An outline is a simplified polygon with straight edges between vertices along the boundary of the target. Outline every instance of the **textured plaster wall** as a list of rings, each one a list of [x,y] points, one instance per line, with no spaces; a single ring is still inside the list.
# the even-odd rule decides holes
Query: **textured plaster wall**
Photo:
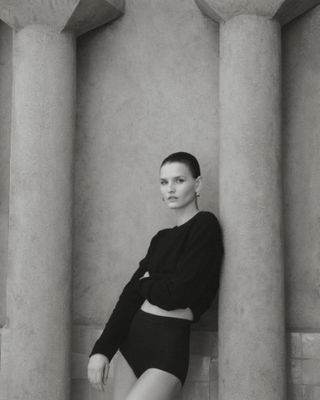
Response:
[[[320,330],[320,185],[320,115],[319,111],[320,87],[320,6],[310,12],[286,26],[283,31],[283,47],[284,59],[283,76],[284,120],[283,131],[284,153],[284,197],[286,226],[285,230],[286,248],[287,308],[288,325],[292,329]]]
[[[6,277],[8,250],[8,223],[9,201],[9,173],[10,151],[10,137],[11,115],[11,100],[12,66],[12,30],[4,23],[0,20],[0,326],[4,325],[6,316]]]
[[[75,162],[74,266],[74,322],[80,324],[103,324],[112,310],[121,288],[137,267],[139,261],[145,254],[151,238],[159,229],[174,225],[174,217],[161,200],[158,181],[158,170],[162,159],[170,153],[181,150],[194,153],[201,161],[204,183],[200,201],[200,208],[218,212],[218,26],[203,16],[194,2],[187,0],[131,0],[126,3],[126,13],[122,18],[110,25],[89,33],[78,40],[78,111]]]

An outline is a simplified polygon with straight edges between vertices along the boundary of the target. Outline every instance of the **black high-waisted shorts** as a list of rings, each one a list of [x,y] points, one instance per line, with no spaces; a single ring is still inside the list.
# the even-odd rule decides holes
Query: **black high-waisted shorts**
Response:
[[[189,363],[190,321],[186,319],[167,317],[152,314],[139,309],[135,315],[132,322],[127,336],[120,347],[120,351],[133,370],[137,378],[145,371],[150,368],[157,368],[168,372],[178,377],[183,385],[187,375]]]

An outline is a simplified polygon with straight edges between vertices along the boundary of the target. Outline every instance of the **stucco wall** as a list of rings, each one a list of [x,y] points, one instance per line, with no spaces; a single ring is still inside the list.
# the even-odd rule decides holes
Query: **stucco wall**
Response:
[[[74,378],[81,376],[88,391],[85,370],[88,352],[93,340],[92,332],[84,353],[83,338],[91,330],[97,332],[93,325],[103,325],[111,311],[121,288],[145,253],[151,237],[158,229],[175,224],[173,217],[162,202],[158,186],[158,170],[161,160],[169,153],[179,150],[190,151],[198,157],[202,165],[204,184],[199,207],[218,213],[218,56],[218,26],[203,16],[192,0],[132,0],[127,2],[125,16],[112,24],[96,30],[78,39],[78,110],[75,152],[74,267],[74,318],[76,335],[75,352],[83,353],[82,361],[73,368]],[[318,389],[320,384],[318,355],[320,320],[320,202],[320,115],[319,110],[320,88],[320,6],[283,28],[283,168],[285,221],[287,315],[288,327],[293,336],[290,355],[294,360],[292,373],[295,390],[306,390],[300,385],[314,385]],[[7,253],[11,105],[12,31],[0,21],[0,120],[1,124],[0,157],[0,325],[5,322],[5,284]],[[214,329],[214,312],[202,324],[203,329]],[[205,355],[209,373],[211,341],[200,359]],[[199,340],[196,336],[195,347],[199,348]],[[82,369],[77,376],[79,364]],[[87,331],[84,325],[90,325]]]
[[[170,214],[160,200],[157,178],[159,162],[169,153],[180,149],[193,152],[201,161],[205,183],[201,198],[201,208],[218,211],[218,26],[202,16],[192,1],[152,1],[135,0],[127,3],[125,16],[114,23],[83,36],[78,41],[78,115],[76,147],[74,274],[74,322],[102,324],[111,310],[121,287],[144,255],[151,236],[159,229],[173,223]],[[291,329],[318,329],[320,325],[319,307],[320,303],[319,240],[319,150],[318,111],[320,54],[318,50],[320,8],[318,7],[283,28],[283,100],[284,106],[283,149],[287,295],[288,324]]]
[[[174,217],[161,200],[158,179],[159,166],[163,158],[170,153],[181,150],[195,154],[201,162],[204,183],[200,201],[200,208],[218,212],[218,26],[203,16],[193,1],[148,0],[135,0],[126,2],[126,15],[112,24],[85,35],[78,40],[78,110],[75,163],[74,274],[74,321],[79,324],[103,324],[112,310],[120,289],[138,266],[138,261],[144,256],[152,236],[161,228],[174,225]]]
[[[8,222],[9,200],[9,171],[10,149],[11,104],[12,62],[12,30],[4,23],[0,20],[0,326],[4,325],[6,317],[6,277],[8,249]]]
[[[284,58],[283,75],[284,120],[283,125],[284,165],[284,188],[286,256],[287,296],[287,319],[290,329],[307,330],[320,330],[320,178],[320,64],[320,6],[310,12],[295,20],[283,29],[283,54]]]

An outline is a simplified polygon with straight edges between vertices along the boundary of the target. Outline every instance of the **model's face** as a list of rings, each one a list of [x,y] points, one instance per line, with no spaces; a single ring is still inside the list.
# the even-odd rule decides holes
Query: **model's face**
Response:
[[[162,166],[160,170],[160,189],[165,202],[170,209],[177,209],[186,207],[195,201],[195,193],[199,190],[200,178],[194,179],[188,166],[180,162],[174,162],[170,163],[167,163]]]

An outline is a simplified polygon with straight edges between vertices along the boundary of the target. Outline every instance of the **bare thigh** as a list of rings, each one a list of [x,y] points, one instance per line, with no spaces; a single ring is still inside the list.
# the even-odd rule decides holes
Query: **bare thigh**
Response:
[[[117,353],[117,359],[115,364],[114,381],[114,395],[113,400],[125,400],[128,394],[135,383],[137,379],[132,369],[126,360],[120,352]]]
[[[125,400],[171,400],[175,398],[179,393],[181,389],[181,383],[179,379],[172,374],[162,370],[154,368],[150,368],[143,373],[136,382],[128,394]]]

